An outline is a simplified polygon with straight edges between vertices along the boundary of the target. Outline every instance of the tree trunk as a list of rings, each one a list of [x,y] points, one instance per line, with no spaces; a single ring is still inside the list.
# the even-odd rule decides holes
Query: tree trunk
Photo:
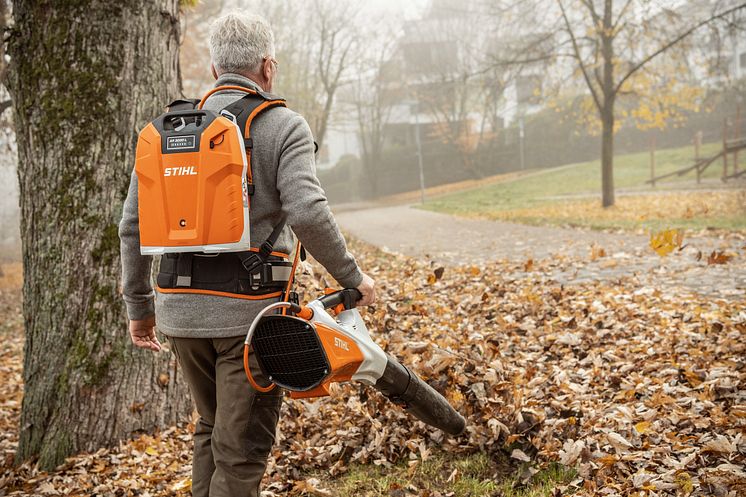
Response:
[[[318,127],[314,131],[314,138],[320,148],[325,143],[327,128],[333,105],[335,89],[331,89],[333,90],[325,92],[325,102],[318,123]]]
[[[614,49],[613,44],[615,35],[612,21],[613,15],[613,0],[605,0],[604,5],[603,27],[601,33],[602,40],[603,72],[603,104],[600,110],[602,123],[602,151],[601,155],[602,175],[602,206],[606,208],[614,205],[613,161],[614,123],[614,109],[616,94],[615,82],[613,73],[614,69]]]
[[[601,158],[602,180],[602,207],[608,207],[613,206],[615,202],[615,198],[613,174],[613,163],[614,155],[613,151],[614,141],[614,113],[612,104],[611,109],[605,106],[602,110],[601,114],[602,122],[602,143]]]
[[[177,422],[191,411],[185,384],[177,377],[172,354],[137,350],[130,344],[120,292],[120,265],[117,227],[133,164],[137,131],[161,111],[178,93],[179,0],[134,0],[32,1],[14,0],[14,25],[9,36],[10,80],[17,134],[24,273],[24,314],[26,333],[24,368],[25,393],[21,413],[17,462],[36,456],[42,469],[54,468],[70,454],[111,444],[140,430],[148,431]]]

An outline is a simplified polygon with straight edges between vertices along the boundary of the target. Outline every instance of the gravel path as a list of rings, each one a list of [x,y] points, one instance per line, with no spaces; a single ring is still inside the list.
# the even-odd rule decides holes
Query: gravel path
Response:
[[[649,248],[647,236],[626,233],[620,234],[586,230],[529,226],[504,222],[463,218],[421,210],[404,205],[370,208],[336,213],[336,219],[345,231],[360,239],[389,251],[419,257],[428,257],[441,264],[478,264],[503,259],[523,261],[562,257],[568,257],[585,262],[572,265],[570,269],[556,272],[550,276],[565,284],[611,279],[629,275],[638,276],[643,288],[682,288],[686,294],[692,292],[717,298],[742,299],[746,296],[746,238],[735,235],[723,238],[698,236],[684,238],[685,248],[666,257],[660,257]],[[707,255],[715,250],[722,250],[735,256],[728,264],[707,265]],[[593,259],[591,253],[593,245],[604,249],[606,256]]]

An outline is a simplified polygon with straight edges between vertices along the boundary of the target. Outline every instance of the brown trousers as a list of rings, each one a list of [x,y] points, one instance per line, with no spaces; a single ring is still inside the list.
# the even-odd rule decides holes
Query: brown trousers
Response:
[[[192,496],[197,497],[258,497],[260,483],[266,469],[267,459],[274,441],[282,398],[282,390],[277,388],[267,393],[260,393],[251,386],[246,377],[243,367],[243,337],[219,338],[182,338],[168,337],[188,384],[199,415],[199,420],[195,428],[192,476]],[[252,367],[252,373],[260,371]]]

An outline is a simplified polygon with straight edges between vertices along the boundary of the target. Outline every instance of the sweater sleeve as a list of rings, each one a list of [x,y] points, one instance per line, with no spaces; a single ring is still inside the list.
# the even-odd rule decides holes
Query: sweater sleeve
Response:
[[[127,197],[124,203],[122,220],[119,225],[120,246],[122,266],[122,291],[129,319],[134,320],[144,319],[155,314],[154,309],[154,294],[150,278],[151,274],[152,256],[144,256],[140,254],[140,241],[138,203],[138,179],[133,170]]]
[[[287,216],[288,223],[300,241],[318,262],[322,264],[336,281],[343,287],[357,287],[362,281],[363,276],[354,258],[347,249],[345,240],[330,210],[327,199],[316,175],[314,157],[314,144],[310,128],[301,116],[295,115],[286,125],[280,136],[280,151],[277,184],[283,211]]]

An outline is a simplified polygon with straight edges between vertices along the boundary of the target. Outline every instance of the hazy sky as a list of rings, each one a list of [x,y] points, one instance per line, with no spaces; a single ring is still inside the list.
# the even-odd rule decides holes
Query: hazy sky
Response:
[[[416,17],[424,8],[427,4],[429,0],[366,0],[365,5],[373,11],[378,12],[388,11],[401,12],[404,17],[408,19]]]

